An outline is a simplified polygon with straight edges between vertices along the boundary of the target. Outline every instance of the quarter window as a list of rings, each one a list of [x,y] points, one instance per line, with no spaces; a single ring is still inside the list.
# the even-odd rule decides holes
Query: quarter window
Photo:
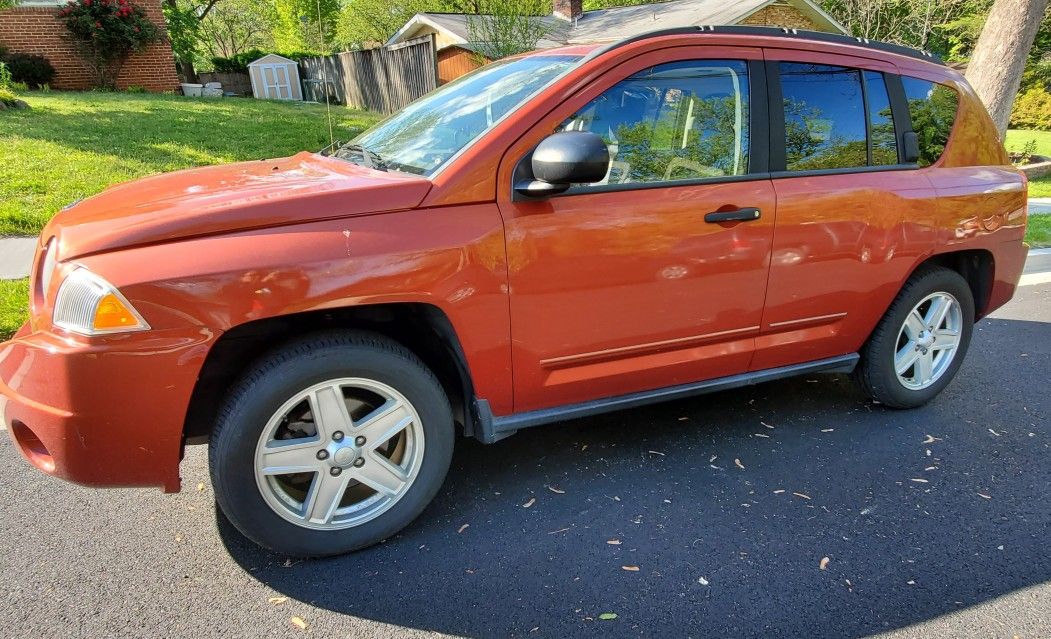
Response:
[[[746,62],[706,60],[669,63],[652,67],[623,80],[590,103],[563,124],[562,130],[591,131],[603,137],[611,152],[610,168],[601,184],[647,183],[741,175],[748,172],[748,78]]]
[[[917,134],[920,151],[919,166],[927,166],[934,163],[941,157],[951,132],[958,107],[958,95],[952,88],[929,81],[903,76],[902,81],[908,104],[913,129]]]

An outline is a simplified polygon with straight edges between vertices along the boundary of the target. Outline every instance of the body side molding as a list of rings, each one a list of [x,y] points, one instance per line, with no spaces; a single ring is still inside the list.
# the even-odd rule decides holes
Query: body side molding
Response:
[[[498,417],[492,414],[488,401],[484,399],[475,399],[475,412],[478,423],[473,436],[485,443],[493,443],[513,434],[521,429],[660,402],[741,387],[809,373],[851,373],[860,359],[856,352],[804,363],[723,377],[569,405],[538,410]]]

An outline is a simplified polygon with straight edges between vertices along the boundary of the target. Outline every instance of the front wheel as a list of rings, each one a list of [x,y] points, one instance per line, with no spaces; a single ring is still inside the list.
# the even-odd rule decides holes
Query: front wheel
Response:
[[[878,325],[862,351],[862,358],[857,371],[858,382],[870,397],[892,408],[913,408],[927,403],[949,384],[961,365],[970,342],[974,320],[974,304],[972,292],[966,280],[956,272],[942,267],[923,267],[908,280]]]
[[[238,530],[257,543],[279,553],[298,556],[325,556],[348,552],[379,542],[407,526],[433,498],[444,479],[451,459],[454,432],[449,402],[436,378],[410,351],[383,337],[360,333],[333,333],[310,337],[276,351],[256,365],[236,386],[224,405],[210,443],[210,471],[219,506]]]

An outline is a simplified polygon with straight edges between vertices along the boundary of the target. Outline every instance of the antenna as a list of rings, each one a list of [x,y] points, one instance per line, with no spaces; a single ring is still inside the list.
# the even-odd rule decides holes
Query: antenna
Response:
[[[321,72],[324,90],[326,109],[326,114],[330,143],[329,148],[335,146],[335,142],[333,130],[333,125],[328,87],[329,83],[327,71],[327,58],[330,56],[327,54],[322,56]],[[321,10],[321,0],[317,0],[316,4],[317,8],[317,18],[320,42],[323,50],[328,51],[325,39]]]

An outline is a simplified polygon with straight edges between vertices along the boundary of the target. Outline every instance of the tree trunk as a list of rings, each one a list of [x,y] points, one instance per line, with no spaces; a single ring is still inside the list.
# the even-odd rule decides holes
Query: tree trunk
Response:
[[[1020,86],[1023,69],[1049,0],[996,0],[987,19],[968,65],[966,77],[985,104],[997,128],[1002,140],[1006,131],[1013,102]]]
[[[198,83],[199,79],[193,65],[192,61],[176,60],[177,73],[182,78],[183,82],[190,83]]]

